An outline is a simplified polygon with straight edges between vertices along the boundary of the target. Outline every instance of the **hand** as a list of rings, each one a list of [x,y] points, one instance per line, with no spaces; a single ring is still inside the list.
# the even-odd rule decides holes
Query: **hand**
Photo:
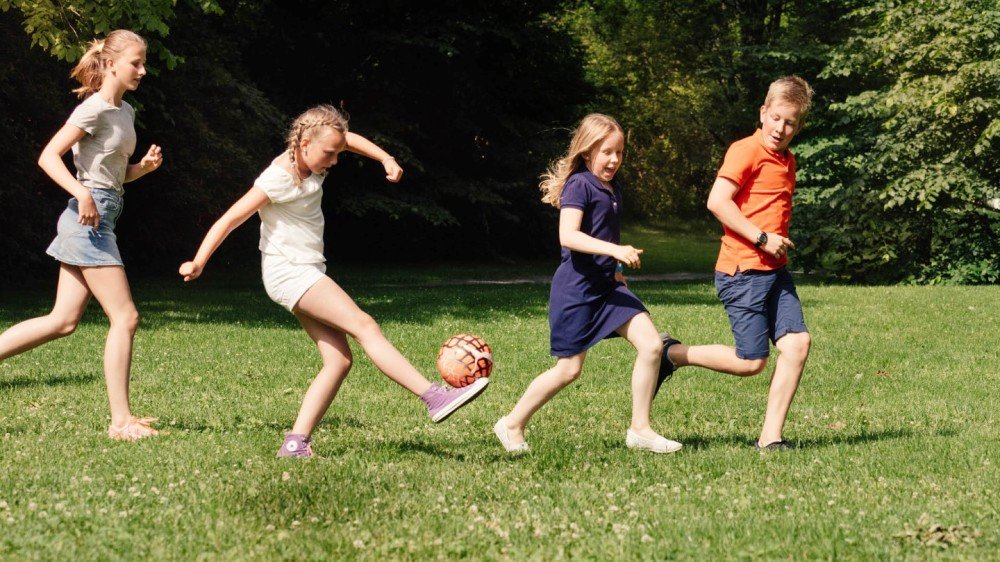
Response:
[[[139,165],[143,173],[151,172],[159,168],[163,161],[161,146],[155,145],[151,145],[146,155],[140,160]]]
[[[91,226],[96,230],[99,226],[100,218],[97,208],[92,196],[88,193],[83,197],[78,197],[78,223],[82,225]]]
[[[382,161],[386,174],[386,178],[389,182],[396,183],[400,181],[403,173],[403,169],[398,164],[394,158],[390,157]]]
[[[640,257],[644,250],[635,248],[629,245],[618,246],[618,252],[613,257],[626,266],[630,268],[637,269],[641,267]]]
[[[788,249],[794,249],[795,245],[791,240],[776,233],[767,233],[768,239],[767,243],[763,246],[762,250],[773,257],[779,259],[787,255]]]
[[[203,268],[192,261],[189,261],[182,264],[179,269],[179,273],[185,282],[191,281],[197,279],[202,272]]]

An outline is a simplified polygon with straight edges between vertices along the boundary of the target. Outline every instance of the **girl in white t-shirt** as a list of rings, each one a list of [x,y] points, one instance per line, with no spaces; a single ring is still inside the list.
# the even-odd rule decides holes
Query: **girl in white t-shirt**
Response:
[[[390,155],[364,137],[349,132],[346,118],[332,106],[320,105],[307,111],[294,120],[287,141],[287,148],[255,181],[253,187],[210,228],[194,259],[181,265],[179,271],[186,282],[198,278],[210,257],[228,235],[256,212],[261,220],[259,248],[262,254],[262,275],[266,291],[273,300],[293,313],[317,346],[324,365],[307,391],[295,422],[278,452],[279,457],[312,457],[310,434],[327,410],[351,367],[352,355],[345,336],[352,336],[381,371],[425,402],[432,421],[439,422],[480,394],[488,382],[487,377],[458,390],[431,383],[413,367],[383,335],[377,323],[356,304],[325,272],[323,245],[322,185],[329,168],[337,164],[340,153],[346,150],[380,161],[390,182],[399,182],[403,170]]]
[[[61,263],[55,303],[50,314],[21,322],[0,334],[0,361],[74,332],[93,294],[110,320],[104,355],[104,369],[111,414],[108,437],[131,441],[157,434],[149,424],[156,419],[132,416],[129,401],[129,384],[133,339],[139,320],[117,245],[114,227],[123,207],[123,185],[159,168],[162,162],[161,148],[153,144],[137,165],[127,163],[136,146],[133,108],[122,99],[125,92],[136,90],[145,74],[146,42],[138,35],[128,30],[115,30],[103,40],[95,40],[71,73],[82,85],[73,92],[85,99],[43,149],[38,162],[47,175],[73,196],[57,224],[57,235],[46,252]],[[64,164],[62,156],[72,148],[76,176]]]

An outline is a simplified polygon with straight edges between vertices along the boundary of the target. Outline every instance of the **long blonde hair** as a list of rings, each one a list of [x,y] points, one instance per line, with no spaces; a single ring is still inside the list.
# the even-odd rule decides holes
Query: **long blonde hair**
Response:
[[[303,139],[312,137],[314,129],[329,127],[344,134],[348,133],[348,118],[333,106],[326,104],[322,104],[313,107],[300,114],[293,122],[286,138],[287,149],[292,169],[295,170],[296,150],[300,145]]]
[[[128,45],[136,43],[146,47],[146,42],[140,35],[128,30],[119,29],[111,32],[104,40],[92,40],[89,47],[69,75],[82,85],[72,91],[82,98],[99,90],[103,82],[105,66],[105,61],[113,61],[121,54]]]
[[[618,132],[624,134],[623,130],[616,120],[609,116],[597,113],[593,113],[585,116],[575,130],[567,152],[564,156],[550,163],[545,173],[541,176],[542,182],[538,185],[542,193],[542,201],[559,208],[562,189],[570,176],[577,171],[583,162],[583,156],[588,154],[600,143],[613,133]]]

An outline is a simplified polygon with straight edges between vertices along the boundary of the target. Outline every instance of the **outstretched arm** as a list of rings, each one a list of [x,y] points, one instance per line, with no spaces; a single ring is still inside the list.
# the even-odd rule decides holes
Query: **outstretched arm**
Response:
[[[572,207],[561,208],[560,214],[559,231],[560,244],[569,249],[578,252],[597,255],[604,255],[612,257],[630,268],[637,268],[641,266],[640,257],[644,250],[627,245],[618,245],[595,238],[581,231],[581,227],[583,216],[583,210]]]
[[[215,222],[206,235],[194,259],[183,264],[179,267],[179,272],[186,282],[198,278],[201,274],[209,259],[229,234],[236,228],[242,224],[253,214],[270,202],[268,197],[260,188],[253,187],[235,203]]]
[[[761,230],[745,217],[735,202],[734,198],[740,187],[728,178],[717,177],[708,199],[707,207],[721,223],[751,243],[755,243]],[[779,257],[787,252],[787,249],[795,247],[791,240],[776,233],[767,232],[768,239],[762,250],[774,257]]]
[[[346,148],[350,151],[381,162],[386,172],[386,179],[391,182],[395,183],[400,181],[403,171],[394,158],[378,146],[364,137],[355,133],[349,132],[346,135],[347,144]]]

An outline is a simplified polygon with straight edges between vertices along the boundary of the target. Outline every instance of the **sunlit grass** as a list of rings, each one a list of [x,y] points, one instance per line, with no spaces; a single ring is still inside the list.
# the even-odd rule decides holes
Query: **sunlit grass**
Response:
[[[553,363],[548,356],[547,286],[375,286],[367,276],[345,274],[344,284],[415,366],[432,377],[436,348],[451,333],[473,330],[495,348],[496,368],[491,386],[480,400],[439,426],[429,422],[420,402],[380,374],[356,346],[354,370],[314,437],[319,459],[300,462],[273,459],[320,359],[296,321],[253,284],[234,289],[216,284],[145,283],[133,288],[144,322],[136,341],[132,399],[136,413],[159,416],[166,435],[133,445],[104,438],[108,416],[100,362],[106,320],[93,305],[76,334],[0,364],[0,558],[57,559],[453,559],[974,559],[995,560],[997,549],[997,443],[999,288],[848,287],[799,284],[815,347],[785,433],[798,450],[763,456],[751,449],[762,415],[768,375],[743,380],[694,369],[681,370],[654,404],[654,424],[663,434],[686,443],[683,452],[665,456],[635,453],[623,445],[629,414],[628,378],[634,353],[622,340],[604,342],[591,351],[583,377],[538,413],[528,431],[533,453],[509,459],[491,434],[492,423],[509,409],[533,377]],[[655,322],[689,343],[730,342],[728,322],[708,280],[684,283],[636,282],[633,287],[651,309]],[[0,328],[48,309],[48,290],[2,293]],[[954,543],[931,540],[934,524],[953,529]]]

